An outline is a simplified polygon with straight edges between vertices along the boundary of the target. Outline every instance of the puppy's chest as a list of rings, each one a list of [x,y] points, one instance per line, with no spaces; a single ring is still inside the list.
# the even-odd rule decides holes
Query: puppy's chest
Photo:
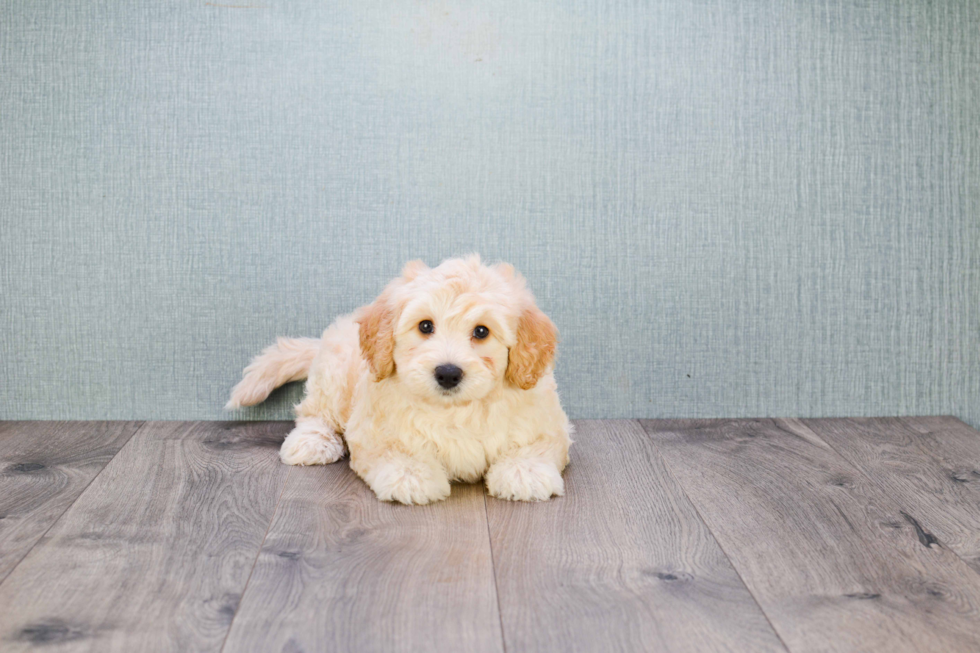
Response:
[[[489,424],[468,424],[458,426],[434,425],[423,435],[433,448],[445,466],[451,477],[466,481],[475,481],[482,477],[488,465],[496,459],[506,438],[506,432],[490,430]]]

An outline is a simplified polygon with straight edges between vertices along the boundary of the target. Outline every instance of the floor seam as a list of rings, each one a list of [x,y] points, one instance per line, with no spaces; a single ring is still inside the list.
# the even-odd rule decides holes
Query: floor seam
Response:
[[[291,465],[288,470],[279,496],[263,537],[258,548],[257,552],[245,583],[242,589],[240,598],[221,645],[218,653],[223,653],[225,647],[230,636],[233,626],[245,597],[249,585],[266,540],[277,515],[280,504],[286,488],[291,477],[293,468]]]
[[[491,557],[491,564],[495,595],[498,612],[498,618],[500,630],[502,650],[506,653],[507,649],[503,620],[501,600],[497,578],[497,571],[496,562],[493,551],[492,536],[490,525],[487,495],[485,484],[481,489],[483,494],[485,514],[485,520],[487,529],[488,541]]]
[[[700,510],[683,485],[675,476],[666,457],[662,454],[656,441],[646,429],[639,419],[633,420],[646,435],[664,466],[666,472],[670,478],[679,489],[693,509],[713,540],[728,562],[730,567],[739,579],[769,625],[773,633],[788,653],[792,650],[780,634],[773,623],[757,597],[736,567],[731,557],[703,516]]]
[[[907,519],[911,516],[915,520],[914,514],[919,513],[897,497],[891,494],[885,486],[876,481],[866,472],[839,449],[809,426],[804,418],[795,418],[851,468],[855,470],[884,495],[892,503],[898,508],[900,513]],[[930,529],[928,534],[937,540],[940,546],[948,551],[966,566],[973,573],[980,577],[980,570],[976,569],[956,551],[950,547]],[[915,430],[905,422],[905,418],[899,417],[899,419],[907,429]],[[932,456],[930,452],[923,452],[924,455]],[[781,419],[795,419],[793,418],[777,418]],[[834,419],[848,419],[846,418],[830,418]],[[933,456],[933,460],[939,461]]]
[[[149,422],[147,421],[136,421],[136,426],[125,442],[109,459],[105,464],[85,486],[74,499],[58,516],[40,536],[17,562],[0,581],[0,588],[19,566],[35,549],[50,531],[78,501],[95,481],[119,454],[124,449],[128,446],[135,437]]]

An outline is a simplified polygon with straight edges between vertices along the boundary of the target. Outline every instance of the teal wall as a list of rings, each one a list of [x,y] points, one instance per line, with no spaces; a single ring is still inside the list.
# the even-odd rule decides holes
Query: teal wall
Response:
[[[278,335],[317,335],[332,318],[370,300],[408,258],[439,259],[472,251],[517,265],[564,334],[557,376],[571,416],[804,416],[950,413],[980,426],[980,4],[974,0],[869,2],[853,0],[496,1],[492,2],[268,0],[149,3],[79,0],[12,0],[0,7],[0,418],[222,418],[226,395],[249,358]],[[244,418],[286,417],[300,390],[293,386],[262,408],[232,415]]]

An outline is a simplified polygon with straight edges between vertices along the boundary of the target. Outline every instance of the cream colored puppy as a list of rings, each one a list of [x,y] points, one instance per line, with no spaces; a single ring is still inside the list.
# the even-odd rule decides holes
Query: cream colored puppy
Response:
[[[482,266],[478,256],[449,260],[432,270],[420,261],[410,262],[373,303],[335,321],[319,339],[280,339],[252,361],[232,393],[227,409],[257,404],[283,383],[307,378],[305,399],[296,407],[296,426],[282,444],[281,461],[295,465],[330,464],[342,458],[347,444],[351,467],[382,500],[421,505],[449,497],[451,481],[475,482],[484,477],[490,495],[503,499],[533,501],[564,494],[562,471],[567,464],[572,428],[560,404],[552,369],[557,341],[557,328],[537,307],[524,279],[509,265]]]

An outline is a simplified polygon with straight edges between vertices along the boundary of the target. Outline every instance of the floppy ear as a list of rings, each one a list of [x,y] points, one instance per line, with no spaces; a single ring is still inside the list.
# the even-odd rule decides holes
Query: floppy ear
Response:
[[[508,381],[525,390],[533,388],[554,358],[557,345],[558,334],[557,329],[550,319],[539,309],[532,305],[522,313],[518,323],[516,344],[510,348],[507,368],[505,375]]]
[[[401,276],[392,281],[372,304],[360,309],[355,317],[355,321],[359,326],[359,338],[362,354],[369,363],[377,381],[381,381],[395,373],[394,350],[395,346],[394,331],[397,313],[392,297],[394,290],[412,281],[429,269],[422,260],[412,260],[404,266]]]
[[[369,364],[378,382],[392,375],[395,370],[394,355],[394,328],[395,314],[389,300],[389,294],[386,290],[371,304],[361,309],[355,319],[359,326],[359,337],[362,354]]]
[[[407,263],[402,270],[402,275],[391,282],[373,303],[360,309],[355,317],[359,327],[359,338],[362,354],[369,363],[377,381],[383,380],[395,373],[394,350],[395,346],[394,331],[397,313],[391,298],[394,290],[414,280],[421,274],[430,269],[420,260],[414,260]]]

